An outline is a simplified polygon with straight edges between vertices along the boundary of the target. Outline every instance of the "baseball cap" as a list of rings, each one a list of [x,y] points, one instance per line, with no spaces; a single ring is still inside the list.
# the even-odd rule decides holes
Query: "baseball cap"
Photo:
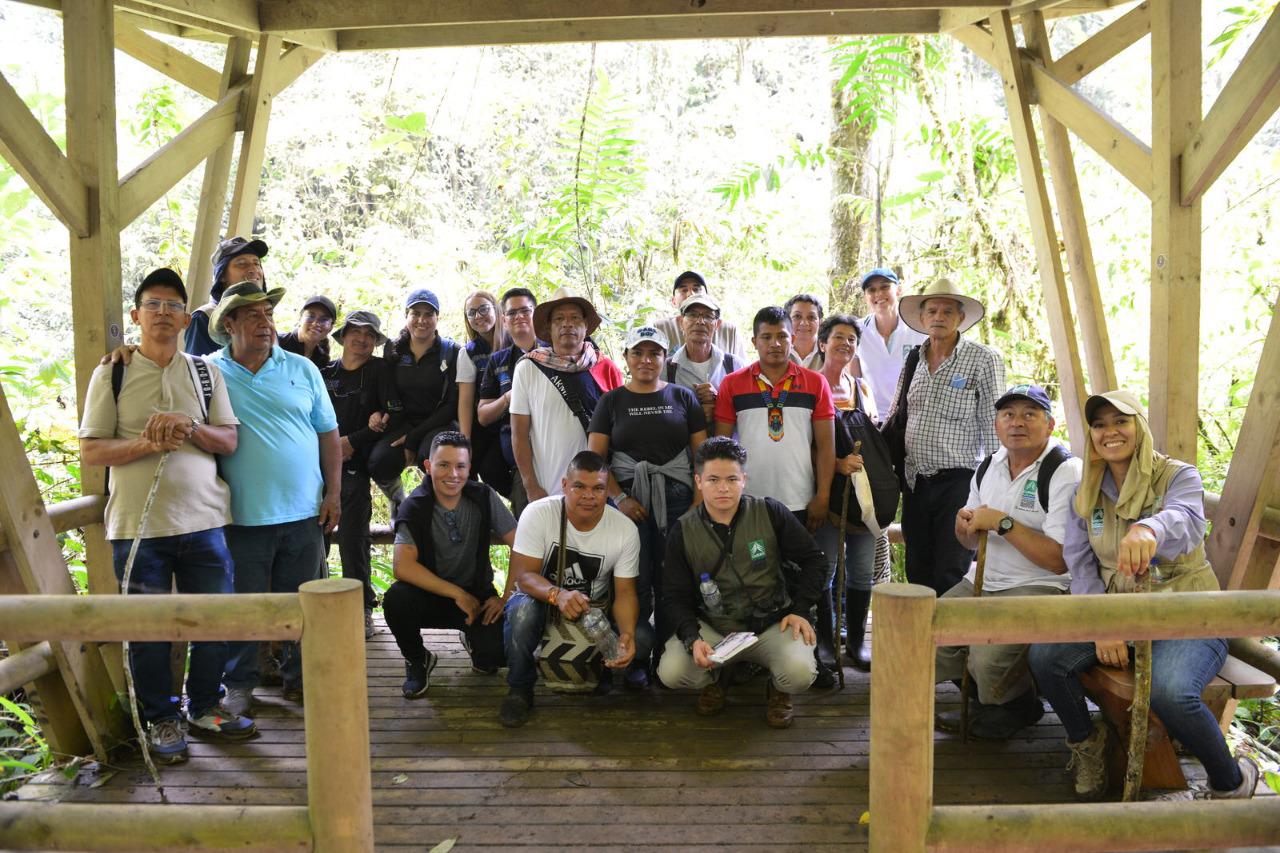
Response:
[[[431,306],[439,313],[440,305],[438,298],[435,293],[428,289],[420,288],[410,292],[406,298],[405,303],[406,310],[418,304],[426,303]]]
[[[1099,407],[1109,403],[1122,413],[1147,419],[1147,412],[1138,397],[1131,392],[1124,390],[1113,390],[1090,396],[1084,406],[1086,423],[1092,421]]]
[[[692,295],[683,301],[680,306],[680,313],[683,314],[688,312],[692,307],[701,306],[710,310],[718,317],[721,312],[719,305],[714,299],[704,292]]]
[[[140,307],[143,292],[150,287],[161,286],[172,288],[180,294],[184,303],[188,301],[188,295],[181,277],[175,270],[167,267],[162,267],[153,270],[146,275],[140,283],[135,292],[135,307]]]
[[[678,275],[673,282],[673,292],[679,287],[681,283],[687,280],[691,280],[696,281],[701,288],[705,290],[707,287],[705,280],[699,273],[691,270],[686,270]]]
[[[994,407],[997,411],[1013,400],[1024,399],[1036,404],[1047,412],[1052,413],[1052,405],[1045,389],[1038,385],[1020,384],[1011,387],[996,401]]]
[[[304,311],[308,308],[317,305],[321,306],[329,313],[331,318],[336,319],[337,315],[336,309],[334,304],[328,297],[321,295],[315,295],[308,298],[303,304],[301,310]]]
[[[631,330],[627,333],[624,344],[624,349],[629,350],[640,343],[646,341],[654,343],[661,347],[665,353],[669,348],[669,341],[666,335],[660,330],[651,326],[642,326]]]
[[[876,268],[871,270],[862,277],[861,282],[861,287],[864,291],[873,279],[878,278],[884,278],[895,284],[899,284],[899,279],[896,273],[892,269],[886,268]]]

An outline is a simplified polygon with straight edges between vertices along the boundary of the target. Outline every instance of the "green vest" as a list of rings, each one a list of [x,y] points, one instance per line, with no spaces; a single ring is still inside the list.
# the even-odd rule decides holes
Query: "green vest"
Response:
[[[724,612],[721,616],[708,614],[699,596],[698,616],[722,634],[738,631],[758,630],[773,622],[791,604],[782,570],[782,560],[777,536],[763,498],[744,495],[732,529],[731,549],[721,562],[722,544],[701,506],[680,518],[685,555],[698,583],[702,573],[710,573],[719,588]]]
[[[1086,521],[1091,546],[1100,563],[1100,575],[1108,593],[1134,591],[1134,582],[1116,571],[1118,545],[1128,531],[1129,523],[1117,515],[1115,502],[1099,490],[1099,502],[1095,507],[1091,518]],[[1172,560],[1160,560],[1152,571],[1152,592],[1181,591],[1217,591],[1220,587],[1216,576],[1207,560],[1203,541],[1191,551]],[[1187,464],[1170,459],[1155,475],[1152,487],[1153,501],[1141,511],[1141,518],[1147,518],[1160,511],[1169,485],[1175,474]]]

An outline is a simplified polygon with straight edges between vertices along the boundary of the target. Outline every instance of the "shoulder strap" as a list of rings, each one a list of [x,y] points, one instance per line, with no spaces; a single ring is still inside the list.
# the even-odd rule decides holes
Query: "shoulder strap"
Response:
[[[115,361],[112,365],[111,383],[113,400],[117,402],[122,389],[126,365],[123,361]]]
[[[202,403],[202,411],[204,419],[207,423],[213,392],[213,386],[210,371],[207,363],[202,356],[188,356],[188,366],[192,373],[193,386],[198,390]]]
[[[732,353],[728,351],[726,351],[723,356],[722,363],[723,370],[726,375],[730,373],[734,372],[734,357]]]
[[[666,364],[666,382],[674,384],[678,366],[674,361],[668,360]]]
[[[1039,501],[1043,510],[1047,513],[1049,508],[1050,486],[1052,478],[1058,467],[1073,455],[1063,445],[1055,445],[1043,459],[1038,474],[1037,488]]]
[[[976,471],[976,485],[980,488],[983,480],[993,460],[993,455],[988,455],[979,465]]]
[[[567,517],[566,500],[562,495],[560,503],[560,516],[555,585],[563,590],[564,577],[567,559]],[[560,613],[559,608],[548,604],[549,617],[554,621],[559,621]]]

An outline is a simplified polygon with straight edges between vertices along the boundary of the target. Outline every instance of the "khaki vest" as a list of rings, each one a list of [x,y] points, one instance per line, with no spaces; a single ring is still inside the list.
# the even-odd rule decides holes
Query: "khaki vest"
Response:
[[[1085,519],[1091,546],[1100,563],[1100,575],[1108,593],[1134,591],[1134,581],[1116,572],[1118,545],[1128,531],[1129,523],[1117,515],[1115,503],[1099,489],[1099,503],[1095,505],[1091,518]],[[1214,591],[1220,588],[1217,578],[1207,560],[1203,541],[1191,551],[1172,560],[1160,560],[1152,571],[1152,592],[1173,592]],[[1185,464],[1170,458],[1156,474],[1152,487],[1153,502],[1142,510],[1140,518],[1147,518],[1160,511],[1170,482]]]
[[[763,499],[744,495],[733,529],[732,550],[721,564],[721,542],[701,506],[680,518],[685,555],[698,583],[702,573],[710,573],[719,587],[724,614],[716,617],[707,613],[699,598],[699,617],[721,633],[759,629],[777,619],[777,614],[791,604],[783,574],[779,543]]]

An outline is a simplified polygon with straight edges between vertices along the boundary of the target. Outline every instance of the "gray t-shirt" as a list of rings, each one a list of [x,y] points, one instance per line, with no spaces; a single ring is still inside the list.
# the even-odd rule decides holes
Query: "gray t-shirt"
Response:
[[[474,583],[477,569],[475,558],[482,534],[487,541],[491,531],[480,531],[480,510],[470,501],[463,498],[454,510],[446,510],[437,502],[433,508],[431,531],[435,565],[425,566],[441,578],[465,589]],[[502,538],[516,528],[516,522],[512,514],[494,490],[488,489],[492,533]],[[397,525],[394,543],[414,545],[418,549],[420,563],[425,557],[426,549],[414,539],[407,524],[402,522]]]

